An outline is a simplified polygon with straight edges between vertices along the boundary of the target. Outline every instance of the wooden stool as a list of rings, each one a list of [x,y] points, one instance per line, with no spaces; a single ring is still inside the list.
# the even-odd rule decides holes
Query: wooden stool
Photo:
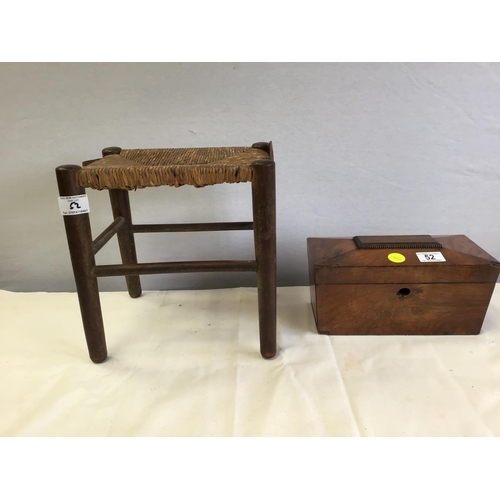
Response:
[[[130,297],[137,298],[142,292],[139,274],[238,271],[252,271],[257,273],[260,340],[260,352],[267,359],[276,356],[276,244],[275,177],[272,143],[261,142],[248,147],[199,148],[183,149],[140,149],[124,150],[114,147],[103,149],[103,159],[85,161],[82,166],[66,165],[55,168],[60,196],[59,201],[64,221],[86,339],[91,360],[97,364],[108,358],[98,288],[97,278],[107,276],[125,276]],[[128,191],[148,187],[193,185],[199,187],[216,184],[252,182],[253,221],[191,224],[161,224],[133,225]],[[255,260],[137,263],[134,233],[161,232],[223,231],[228,230],[254,230]],[[85,187],[109,191],[114,220],[94,241],[92,236]],[[122,263],[117,265],[95,265],[95,254],[117,233]]]

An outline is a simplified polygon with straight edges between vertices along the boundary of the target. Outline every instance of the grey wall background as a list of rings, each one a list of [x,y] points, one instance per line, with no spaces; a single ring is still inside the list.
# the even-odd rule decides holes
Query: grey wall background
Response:
[[[129,148],[249,145],[258,141],[273,140],[277,165],[277,206],[279,286],[307,284],[306,238],[312,236],[353,236],[359,234],[465,234],[500,259],[500,64],[383,64],[233,63],[22,64],[0,63],[1,134],[0,163],[0,288],[16,291],[73,291],[74,287],[62,220],[59,213],[54,168],[59,165],[100,157],[101,148],[113,145]],[[132,192],[131,199],[135,223],[251,220],[250,185],[243,184],[208,187],[157,188]],[[253,258],[253,240],[250,232],[136,235],[140,261]],[[142,278],[145,289],[233,287],[255,285],[253,274],[150,275]],[[96,235],[112,220],[107,193],[88,190],[93,230]],[[98,254],[98,263],[119,262],[117,243],[115,239]],[[101,279],[101,290],[125,290],[123,277]]]

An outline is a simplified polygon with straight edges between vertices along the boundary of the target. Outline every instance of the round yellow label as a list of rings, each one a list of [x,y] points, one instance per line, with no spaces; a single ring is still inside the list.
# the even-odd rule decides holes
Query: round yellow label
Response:
[[[388,259],[392,262],[397,263],[401,263],[405,261],[406,259],[407,258],[403,255],[399,253],[391,253],[388,255]]]

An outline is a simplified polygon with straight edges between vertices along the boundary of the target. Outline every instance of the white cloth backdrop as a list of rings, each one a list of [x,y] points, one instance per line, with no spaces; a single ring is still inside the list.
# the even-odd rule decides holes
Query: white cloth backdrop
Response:
[[[278,307],[279,356],[272,361],[261,359],[258,349],[257,296],[254,288],[189,291],[147,292],[139,299],[131,300],[125,292],[101,293],[110,356],[106,364],[94,365],[88,358],[75,293],[17,293],[0,291],[0,435],[9,436],[500,436],[500,287],[495,290],[480,336],[387,337],[331,337],[316,334],[307,287],[279,288]]]

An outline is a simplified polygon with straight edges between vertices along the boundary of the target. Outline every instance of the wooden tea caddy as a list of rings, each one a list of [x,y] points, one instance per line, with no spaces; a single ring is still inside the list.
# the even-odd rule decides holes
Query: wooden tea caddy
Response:
[[[412,335],[479,334],[500,270],[500,263],[464,235],[438,236],[419,235],[415,236],[364,236],[351,239],[339,238],[307,238],[311,300],[318,333],[334,335]]]

